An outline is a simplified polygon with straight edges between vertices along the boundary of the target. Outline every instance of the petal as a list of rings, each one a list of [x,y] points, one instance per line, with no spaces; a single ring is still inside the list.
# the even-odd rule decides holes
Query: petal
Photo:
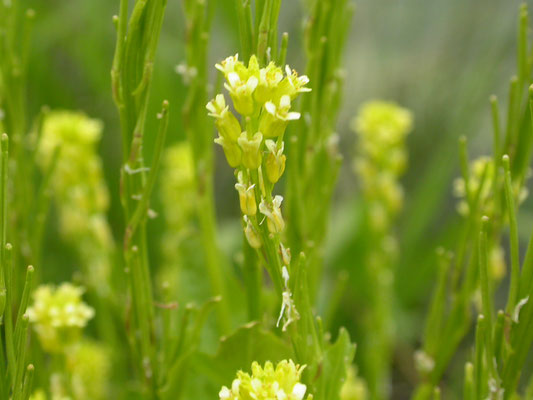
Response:
[[[298,383],[294,385],[292,393],[298,400],[302,400],[305,395],[306,391],[306,385],[305,385],[301,383]]]

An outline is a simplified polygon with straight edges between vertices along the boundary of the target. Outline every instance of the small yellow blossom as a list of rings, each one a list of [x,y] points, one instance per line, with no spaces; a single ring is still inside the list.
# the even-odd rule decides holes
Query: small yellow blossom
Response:
[[[209,112],[209,115],[215,118],[215,124],[220,135],[229,141],[236,142],[241,133],[241,129],[239,121],[237,119],[229,109],[222,94],[218,94],[215,99],[209,102],[206,107]]]
[[[94,310],[82,301],[83,288],[75,286],[70,283],[64,283],[56,288],[50,285],[42,285],[36,289],[33,295],[34,301],[33,305],[28,309],[28,314],[43,347],[50,352],[60,352],[78,340],[82,329],[94,315]]]
[[[247,132],[242,132],[242,133],[238,140],[238,143],[242,151],[242,163],[244,167],[250,169],[255,170],[261,165],[262,161],[261,147],[263,136],[261,132],[257,132],[249,139]]]
[[[262,244],[262,242],[259,234],[254,227],[249,219],[245,214],[244,217],[244,222],[245,226],[244,231],[246,238],[249,244],[252,248],[257,249],[261,248]]]
[[[223,73],[226,78],[229,74],[234,72],[237,73],[244,78],[247,76],[247,69],[244,65],[238,58],[238,53],[234,56],[229,56],[219,64],[216,64],[215,67]]]
[[[277,195],[273,199],[271,204],[267,204],[264,199],[260,202],[259,209],[262,214],[266,216],[267,220],[268,231],[274,234],[278,234],[282,232],[285,227],[285,223],[282,216],[281,211],[281,204],[283,200],[283,196]]]
[[[300,382],[302,372],[305,367],[297,365],[291,360],[283,360],[275,366],[268,360],[263,367],[256,362],[252,363],[252,374],[239,371],[230,388],[224,386],[219,393],[219,400],[247,400],[251,399],[258,400],[304,400],[307,389],[306,385]],[[306,400],[311,400],[312,396],[308,395]]]
[[[235,187],[239,194],[240,206],[242,213],[249,216],[254,216],[257,212],[257,208],[254,189],[255,185],[249,185],[244,182],[242,171],[238,175],[238,182]]]
[[[266,137],[271,138],[278,137],[284,133],[289,121],[300,119],[300,113],[290,111],[291,107],[291,99],[289,95],[283,95],[280,99],[277,105],[270,101],[266,102],[263,111],[260,122],[259,129]]]
[[[213,141],[218,144],[223,148],[226,159],[229,165],[233,168],[237,168],[241,164],[242,158],[242,153],[241,148],[236,144],[221,136]]]
[[[280,67],[276,66],[274,62],[270,62],[267,67],[260,70],[259,73],[259,83],[255,93],[255,98],[259,103],[264,104],[265,103],[274,97],[275,92],[283,78],[283,73]]]
[[[275,142],[271,140],[266,140],[265,145],[268,150],[268,153],[265,164],[267,176],[271,183],[276,183],[284,173],[286,161],[286,157],[283,153],[284,149],[284,143],[282,142],[279,148]]]
[[[258,85],[258,78],[254,76],[250,76],[248,79],[244,80],[235,72],[230,72],[227,77],[228,82],[224,84],[225,87],[229,92],[234,104],[235,110],[241,114],[241,115],[248,116],[253,114],[255,110],[255,105],[253,97],[254,92]]]
[[[280,83],[278,89],[278,93],[279,97],[285,95],[289,95],[291,100],[293,100],[301,93],[310,92],[312,89],[305,87],[309,82],[309,78],[305,75],[299,76],[297,72],[293,70],[287,65],[285,68],[286,76]]]

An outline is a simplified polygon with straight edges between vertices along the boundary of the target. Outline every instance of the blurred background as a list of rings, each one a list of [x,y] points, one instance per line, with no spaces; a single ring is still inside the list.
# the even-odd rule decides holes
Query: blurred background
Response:
[[[409,168],[403,182],[405,189],[405,208],[396,228],[400,246],[400,256],[397,267],[397,332],[399,341],[395,358],[395,396],[405,399],[416,379],[411,353],[416,347],[436,271],[434,253],[435,247],[452,242],[458,218],[452,193],[452,180],[459,173],[457,140],[460,135],[468,136],[471,157],[490,153],[492,136],[488,96],[497,94],[504,110],[508,81],[515,67],[516,24],[519,2],[495,0],[456,0],[438,1],[416,0],[358,0],[345,56],[346,86],[338,132],[345,161],[338,184],[327,252],[328,276],[336,276],[337,271],[346,270],[350,273],[350,291],[341,311],[335,315],[335,326],[346,325],[357,342],[358,331],[357,316],[366,289],[357,284],[358,262],[362,259],[357,249],[363,241],[357,236],[359,216],[357,182],[351,166],[356,142],[349,123],[362,102],[372,99],[392,100],[414,112],[415,128],[408,138]],[[116,110],[111,97],[109,74],[116,36],[110,19],[118,10],[118,0],[33,0],[28,2],[37,11],[29,69],[29,92],[31,115],[35,115],[43,104],[55,109],[83,110],[90,116],[104,120],[105,128],[100,150],[112,199],[109,216],[116,239],[120,239],[123,230],[118,192],[120,160],[120,135]],[[150,158],[157,108],[164,98],[171,103],[169,142],[184,140],[180,111],[186,95],[186,88],[175,68],[184,60],[183,19],[180,0],[170,0],[156,62],[152,95],[152,111],[148,121],[145,155]],[[237,193],[233,189],[233,175],[217,147],[216,189],[218,218],[221,232],[239,232]],[[239,49],[233,0],[218,0],[210,57],[215,82],[214,63]],[[290,33],[288,63],[299,70],[303,69],[301,35],[303,8],[298,0],[285,0],[282,5],[280,30]],[[50,227],[45,254],[44,279],[49,282],[68,279],[76,270],[74,257],[64,252],[58,238]],[[532,202],[526,202],[518,218],[521,229],[533,226]],[[162,223],[156,219],[150,226],[152,241],[159,240],[158,226]],[[521,232],[524,241],[528,239],[529,231]],[[326,279],[323,297],[327,296],[328,284]],[[463,373],[461,367],[451,369]],[[457,366],[465,360],[457,359]]]

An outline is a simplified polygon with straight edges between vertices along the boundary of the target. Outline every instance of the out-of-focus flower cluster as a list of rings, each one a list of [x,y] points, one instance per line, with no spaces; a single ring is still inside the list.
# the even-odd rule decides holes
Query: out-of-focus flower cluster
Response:
[[[102,288],[102,283],[108,281],[109,267],[109,257],[113,241],[106,217],[109,201],[108,191],[104,181],[101,160],[97,153],[97,146],[101,136],[103,127],[101,121],[88,118],[84,113],[67,111],[56,111],[48,114],[44,120],[42,134],[38,148],[38,160],[45,173],[50,168],[55,153],[59,150],[57,162],[51,181],[54,198],[60,215],[60,229],[64,238],[77,248],[87,271],[91,271],[90,278]]]
[[[175,254],[175,248],[183,239],[183,235],[186,230],[195,209],[195,200],[196,196],[193,158],[191,149],[188,142],[184,142],[172,146],[168,148],[164,156],[162,172],[160,183],[160,196],[165,216],[165,222],[168,227],[163,238],[163,253],[172,258]]]
[[[273,399],[282,400],[300,400],[304,399],[308,387],[300,382],[302,372],[304,368],[295,364],[292,360],[283,360],[274,367],[273,363],[267,361],[263,367],[256,362],[252,363],[252,374],[239,371],[230,388],[224,386],[219,393],[219,400],[246,400],[250,399],[261,400],[269,400]],[[313,395],[308,395],[306,399],[311,400]]]
[[[51,353],[59,353],[68,351],[69,347],[74,344],[79,340],[82,330],[94,315],[94,310],[82,301],[83,288],[75,286],[70,283],[63,283],[56,288],[50,285],[41,285],[33,293],[33,304],[28,310],[29,319],[33,326],[44,349]]]
[[[86,340],[81,340],[67,355],[67,368],[71,381],[70,386],[75,399],[80,400],[99,400],[107,399],[107,387],[109,383],[109,377],[111,369],[110,355],[107,349],[98,343]]]
[[[95,342],[83,340],[71,347],[69,351],[65,354],[66,362],[64,366],[65,370],[60,372],[53,372],[50,377],[48,396],[43,389],[36,390],[29,400],[103,400],[109,398],[108,388],[109,382],[109,377],[111,369],[110,355],[106,348]]]
[[[347,376],[345,381],[342,386],[340,394],[340,400],[366,400],[368,397],[368,390],[365,383],[361,378],[357,376],[357,371],[354,366],[350,366],[347,370]]]
[[[413,122],[413,117],[410,111],[390,102],[378,101],[369,101],[362,106],[351,124],[358,137],[358,149],[354,164],[355,170],[360,179],[362,191],[369,204],[370,223],[375,231],[386,232],[392,220],[402,208],[403,202],[403,189],[399,182],[399,178],[406,169],[407,161],[407,152],[405,143],[406,135],[412,130]]]
[[[166,227],[161,242],[163,261],[163,265],[159,272],[158,279],[161,284],[170,285],[175,289],[175,285],[181,278],[179,273],[182,268],[175,268],[183,262],[182,246],[190,235],[193,228],[191,222],[194,216],[196,208],[196,202],[195,177],[192,150],[188,142],[183,142],[170,146],[164,155],[159,188],[162,208]]]

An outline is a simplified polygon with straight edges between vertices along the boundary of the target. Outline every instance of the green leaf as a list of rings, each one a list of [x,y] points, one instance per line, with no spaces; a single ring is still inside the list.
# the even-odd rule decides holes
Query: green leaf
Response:
[[[311,385],[314,390],[314,400],[335,400],[340,398],[340,392],[343,384],[346,378],[347,369],[354,357],[356,346],[350,340],[349,334],[345,329],[341,328],[336,342],[328,346],[323,354],[323,359],[316,364],[307,369],[307,377],[311,379]]]

